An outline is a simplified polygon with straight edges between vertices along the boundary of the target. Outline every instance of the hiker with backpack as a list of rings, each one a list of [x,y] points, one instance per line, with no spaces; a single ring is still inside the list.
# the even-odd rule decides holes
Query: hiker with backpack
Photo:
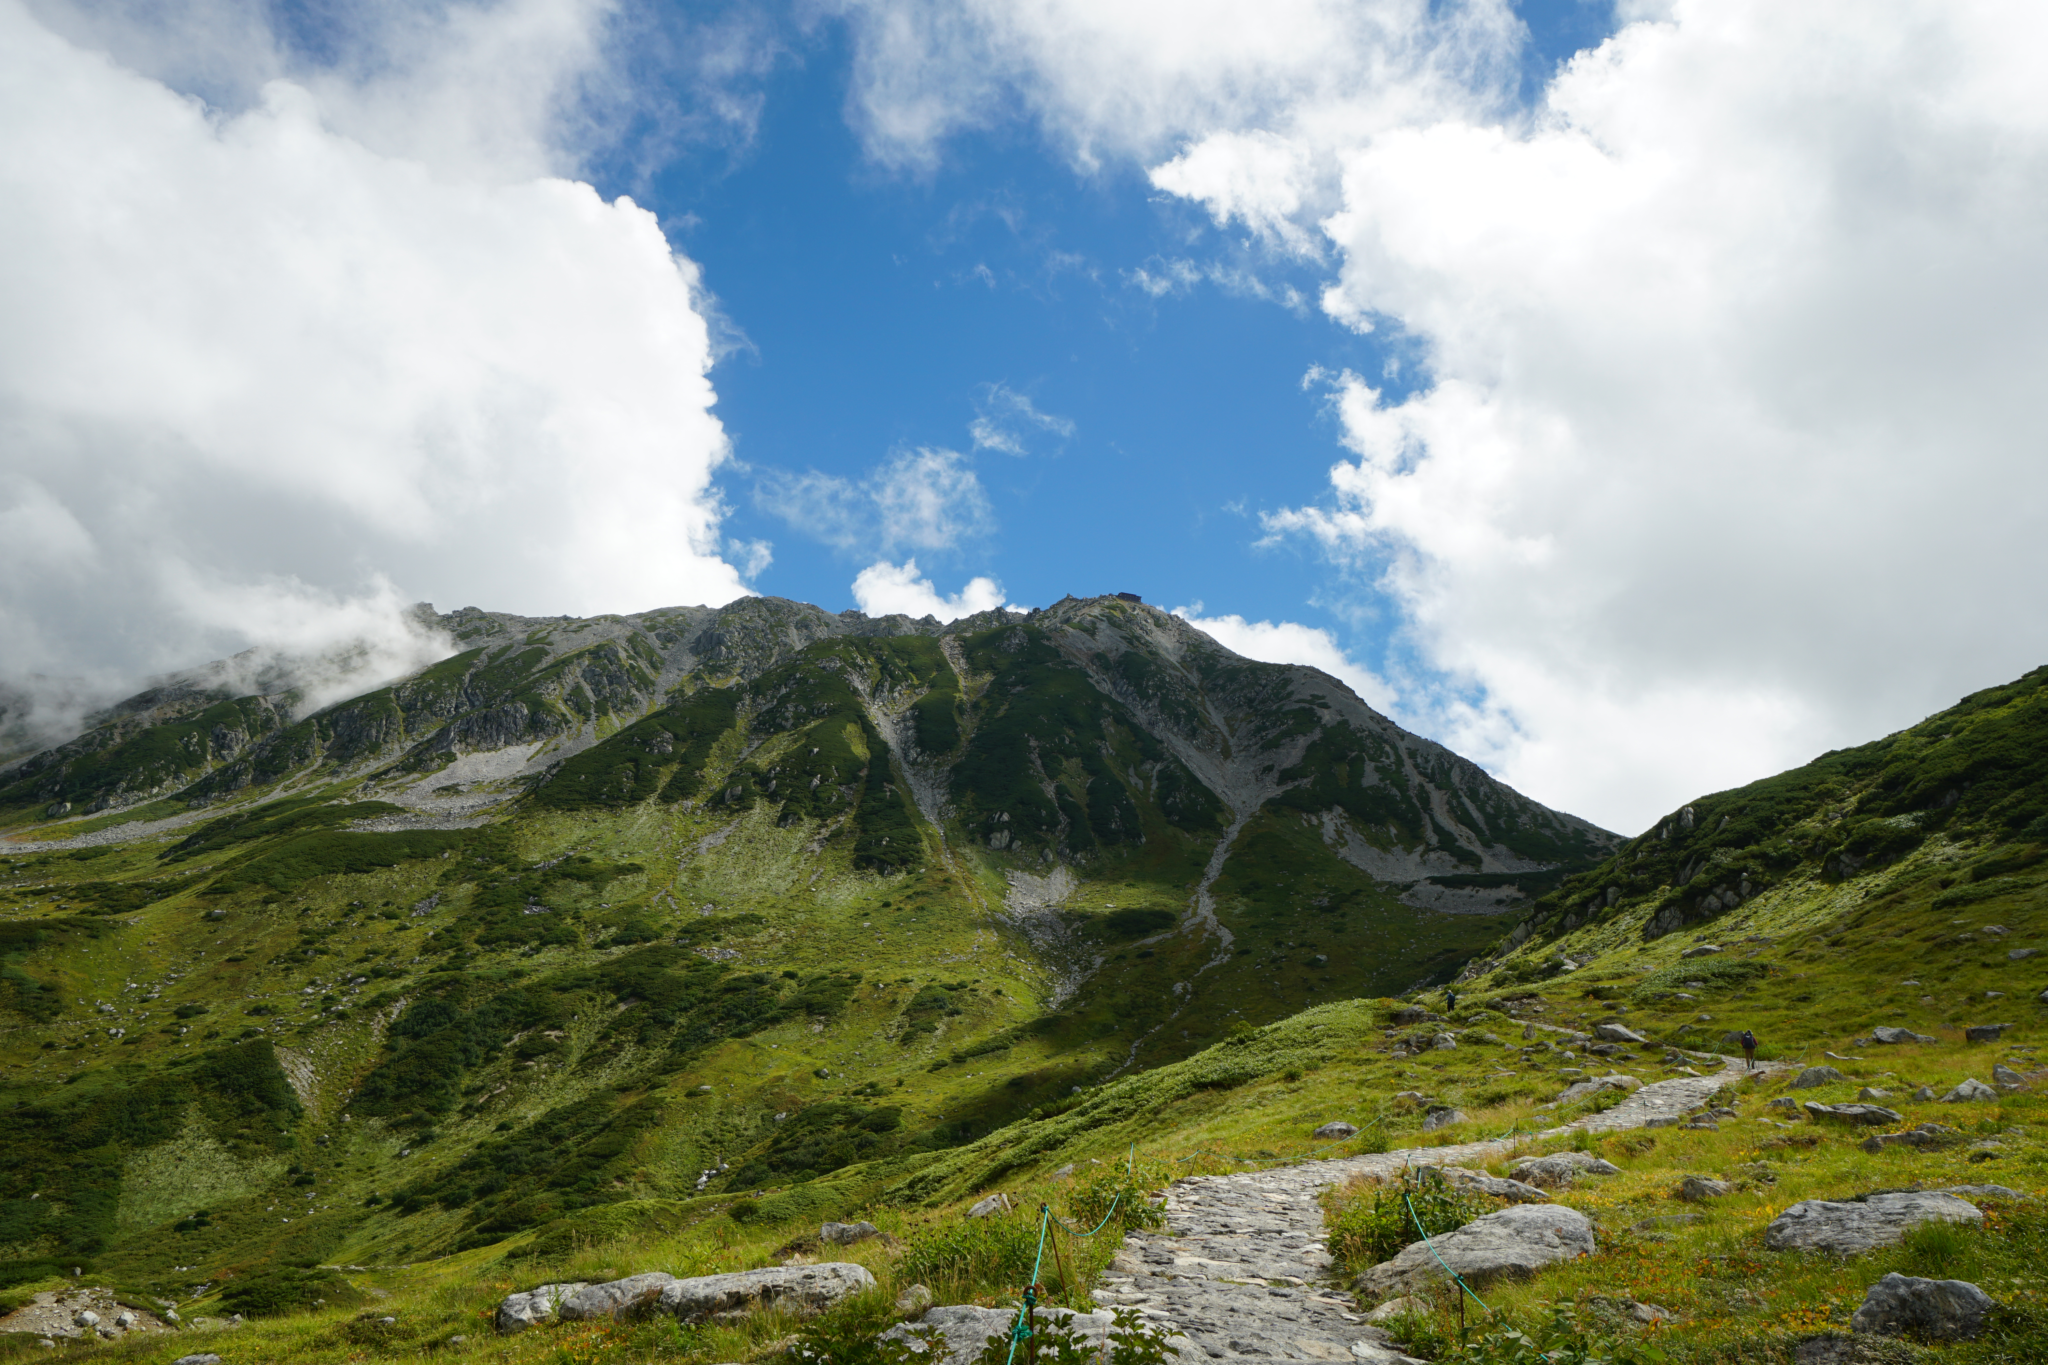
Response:
[[[1755,1053],[1759,1042],[1752,1031],[1745,1029],[1740,1036],[1738,1040],[1743,1050],[1746,1061],[1746,1070],[1755,1068]]]

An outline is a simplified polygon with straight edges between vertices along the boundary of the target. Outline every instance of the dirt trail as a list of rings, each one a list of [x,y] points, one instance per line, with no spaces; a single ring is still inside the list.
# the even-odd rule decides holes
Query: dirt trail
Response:
[[[1327,1250],[1318,1194],[1323,1187],[1359,1175],[1390,1176],[1418,1164],[1474,1166],[1512,1154],[1513,1141],[1497,1139],[1308,1162],[1264,1171],[1184,1178],[1169,1187],[1166,1233],[1131,1234],[1094,1294],[1102,1307],[1134,1307],[1151,1320],[1187,1337],[1207,1359],[1238,1361],[1287,1360],[1402,1362],[1411,1360],[1393,1347],[1385,1333],[1363,1322],[1363,1306],[1347,1292],[1326,1285],[1333,1262]],[[1740,1059],[1725,1058],[1722,1072],[1648,1083],[1613,1108],[1534,1135],[1550,1138],[1576,1130],[1600,1132],[1673,1124],[1745,1075]]]

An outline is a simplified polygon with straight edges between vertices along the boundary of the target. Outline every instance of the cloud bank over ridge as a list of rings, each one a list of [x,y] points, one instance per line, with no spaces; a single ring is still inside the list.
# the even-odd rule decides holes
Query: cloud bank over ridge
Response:
[[[110,685],[260,642],[303,653],[356,642],[427,586],[450,605],[581,613],[730,600],[749,589],[720,553],[722,505],[711,479],[729,452],[707,375],[712,358],[695,265],[673,252],[651,213],[555,173],[572,159],[551,141],[571,86],[595,64],[605,7],[533,0],[485,9],[449,6],[434,24],[386,10],[410,64],[294,72],[266,38],[182,31],[190,50],[138,43],[134,31],[0,0],[0,424],[10,449],[0,486],[0,616],[10,671],[64,674]],[[87,41],[151,52],[195,85],[248,96],[228,111],[122,65]]]

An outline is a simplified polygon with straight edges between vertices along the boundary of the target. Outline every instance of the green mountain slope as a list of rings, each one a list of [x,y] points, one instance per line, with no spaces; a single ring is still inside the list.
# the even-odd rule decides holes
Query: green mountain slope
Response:
[[[63,1262],[146,1283],[285,1260],[399,1260],[484,1245],[610,1206],[777,1189],[795,1194],[850,1166],[908,1174],[1016,1119],[1309,1006],[1448,978],[1507,928],[1527,898],[1612,849],[1614,836],[1540,806],[1376,714],[1326,674],[1244,660],[1156,608],[1100,597],[951,623],[865,618],[772,599],[571,622],[464,610],[438,618],[455,652],[413,677],[308,715],[289,683],[237,697],[195,675],[112,709],[84,734],[0,772],[0,812],[11,838],[0,869],[0,1132],[0,1279],[29,1283]]]

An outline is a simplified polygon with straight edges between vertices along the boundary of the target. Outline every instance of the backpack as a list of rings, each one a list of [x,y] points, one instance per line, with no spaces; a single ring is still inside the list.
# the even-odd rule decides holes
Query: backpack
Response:
[[[1757,1041],[1754,1035],[1751,1031],[1745,1030],[1740,1037],[1740,1044],[1747,1049],[1754,1049],[1757,1045]]]

